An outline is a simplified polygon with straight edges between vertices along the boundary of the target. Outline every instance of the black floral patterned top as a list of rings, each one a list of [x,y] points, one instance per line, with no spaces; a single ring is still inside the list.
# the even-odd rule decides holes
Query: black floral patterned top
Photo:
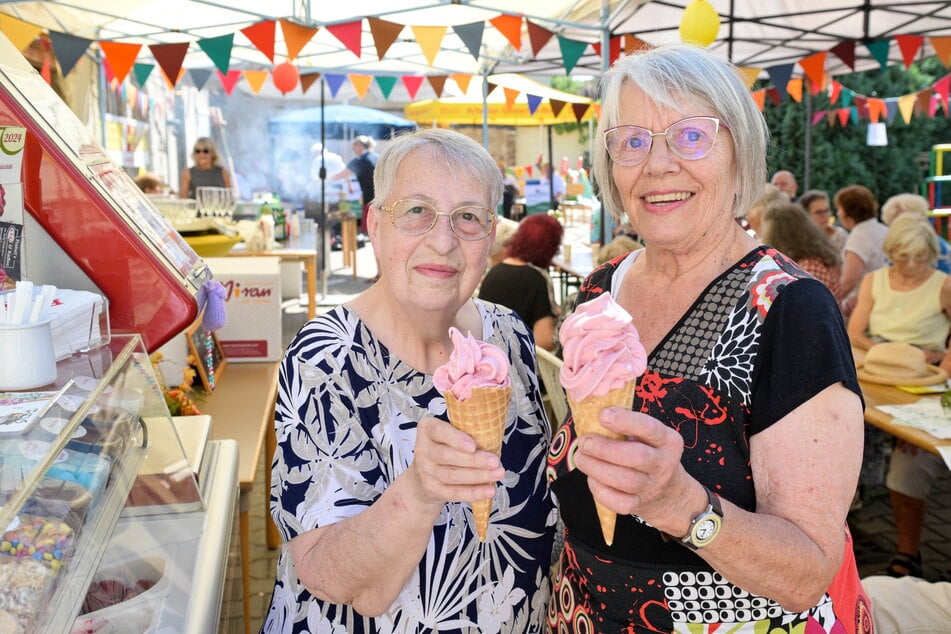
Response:
[[[826,387],[839,382],[861,396],[845,330],[836,302],[827,288],[773,248],[759,246],[712,282],[649,356],[647,371],[638,383],[633,408],[665,421],[682,435],[684,441],[683,466],[693,477],[736,505],[753,512],[756,505],[748,438],[772,425]],[[632,516],[618,516],[613,547],[604,543],[585,475],[574,469],[575,432],[570,417],[555,434],[549,453],[549,476],[560,503],[566,540],[548,612],[551,631],[610,632],[734,631],[725,624],[754,623],[760,632],[815,621],[827,629],[847,615],[844,632],[855,632],[856,599],[860,591],[853,558],[844,564],[846,578],[853,587],[840,598],[829,594],[812,610],[797,616],[786,613],[775,601],[749,594],[726,581],[695,553],[677,543],[665,540],[659,531]],[[579,290],[579,304],[609,291],[619,267],[639,255],[635,253],[595,269]]]

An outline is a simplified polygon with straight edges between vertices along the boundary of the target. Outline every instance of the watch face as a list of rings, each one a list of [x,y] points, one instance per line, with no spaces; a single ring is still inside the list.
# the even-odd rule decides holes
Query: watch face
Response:
[[[712,519],[705,519],[698,523],[695,530],[695,536],[698,541],[703,542],[713,538],[717,531],[717,523]]]

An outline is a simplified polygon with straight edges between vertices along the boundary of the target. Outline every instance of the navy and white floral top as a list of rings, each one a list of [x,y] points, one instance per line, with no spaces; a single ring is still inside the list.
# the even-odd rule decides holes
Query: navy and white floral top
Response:
[[[476,300],[483,320],[482,338],[507,352],[511,363],[512,394],[501,458],[506,474],[495,495],[486,543],[476,537],[470,504],[447,503],[438,518],[421,563],[386,614],[374,619],[357,614],[351,607],[317,600],[300,584],[285,543],[282,549],[271,603],[263,632],[420,632],[517,633],[542,631],[550,589],[548,574],[556,515],[545,475],[547,447],[551,434],[540,397],[535,369],[533,341],[520,318],[507,309]],[[305,325],[288,348],[281,368],[276,416],[277,450],[274,459],[270,504],[273,517],[286,543],[300,533],[354,516],[372,504],[412,462],[417,421],[426,415],[447,419],[444,397],[433,387],[432,378],[397,359],[349,308],[339,307]]]

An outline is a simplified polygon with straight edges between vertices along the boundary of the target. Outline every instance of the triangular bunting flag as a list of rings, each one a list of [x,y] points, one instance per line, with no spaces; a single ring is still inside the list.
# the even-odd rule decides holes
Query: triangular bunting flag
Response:
[[[142,46],[141,44],[131,44],[116,42],[100,41],[99,45],[105,58],[108,60],[109,65],[116,80],[121,84],[125,79],[131,69]]]
[[[347,79],[345,75],[324,73],[324,77],[331,92],[331,97],[335,98],[340,88]]]
[[[843,40],[830,50],[834,54],[853,71],[855,70],[855,40]]]
[[[234,33],[231,33],[223,36],[198,40],[197,43],[200,47],[212,61],[217,69],[223,73],[227,73],[230,66],[230,61],[233,44]]]
[[[797,103],[802,103],[803,83],[802,78],[795,78],[787,82],[786,89],[787,94]]]
[[[949,106],[949,97],[951,97],[951,75],[946,75],[938,80],[932,85],[935,93],[939,98],[944,108],[946,115],[951,114]]]
[[[355,90],[359,99],[364,99],[373,80],[373,76],[364,74],[349,74],[348,79]]]
[[[844,128],[847,124],[851,114],[852,108],[841,108],[837,110],[837,116],[840,126]]]
[[[588,43],[569,39],[558,35],[558,41],[560,48],[563,63],[565,67],[566,75],[570,74],[573,69],[584,52],[587,49]]]
[[[609,60],[608,58],[609,65],[614,63],[620,55],[622,44],[622,36],[612,36],[609,40]],[[593,49],[598,56],[603,58],[600,41],[592,43]]]
[[[398,38],[404,27],[403,25],[373,17],[367,17],[368,22],[372,38],[376,48],[378,57],[381,61],[390,47]]]
[[[842,87],[842,85],[838,81],[834,80],[831,83],[829,93],[829,98],[830,104],[834,104],[838,101]]]
[[[415,99],[416,95],[422,84],[424,77],[416,75],[403,75],[401,79],[408,92],[410,99]]]
[[[809,56],[799,61],[799,64],[806,76],[814,86],[822,86],[827,52],[821,52]]]
[[[627,55],[637,51],[646,50],[653,48],[650,44],[631,34],[624,34],[624,51]]]
[[[503,87],[504,93],[505,95],[506,109],[510,111],[514,105],[516,100],[521,92],[518,90],[506,87]]]
[[[48,85],[52,85],[52,72],[51,67],[50,60],[48,55],[44,55],[43,62],[40,72],[41,77],[45,80]]]
[[[329,31],[345,46],[359,58],[361,57],[362,49],[362,44],[361,40],[362,34],[362,19],[350,22],[326,26],[325,28]]]
[[[455,33],[462,41],[472,56],[477,60],[479,59],[482,40],[483,39],[485,24],[484,22],[473,23],[453,26],[452,28]]]
[[[268,60],[273,63],[274,59],[274,55],[276,31],[276,22],[273,20],[264,20],[240,30],[256,48],[267,57]]]
[[[473,75],[466,74],[455,73],[449,75],[456,83],[459,88],[462,92],[464,94],[468,92],[469,86]]]
[[[826,115],[826,111],[819,110],[813,113],[811,124],[814,126],[818,124]]]
[[[379,86],[384,99],[388,99],[397,81],[397,77],[393,76],[377,76],[375,79],[378,86]]]
[[[447,75],[431,75],[426,78],[436,94],[436,98],[440,98],[444,90],[445,84],[448,77]]]
[[[307,73],[302,73],[300,76],[300,81],[302,93],[306,94],[308,90],[313,84],[321,76],[321,72],[311,72]]]
[[[212,69],[200,69],[194,68],[188,70],[188,74],[197,90],[201,91],[212,75]]]
[[[527,29],[533,56],[537,57],[542,48],[546,45],[555,33],[526,19]]]
[[[171,79],[162,71],[162,75],[169,90],[174,90],[175,86],[185,77],[186,71],[183,67],[179,67],[178,73],[176,76],[174,81]],[[123,88],[124,86],[127,84],[123,84]]]
[[[887,112],[886,119],[886,123],[890,125],[893,121],[898,111],[898,100],[895,98],[887,98],[886,101],[886,108]]]
[[[939,60],[946,67],[951,67],[951,36],[936,37],[932,35],[929,39]]]
[[[781,101],[785,95],[786,87],[791,77],[794,65],[790,63],[773,66],[766,69],[772,81]]]
[[[879,62],[881,69],[886,69],[888,62],[888,54],[891,40],[887,38],[874,40],[866,44],[866,47],[874,59]]]
[[[6,14],[0,14],[0,30],[6,35],[17,50],[22,51],[29,47],[43,31],[42,27],[19,19]]]
[[[763,112],[765,108],[765,103],[766,89],[761,89],[753,92],[752,94],[754,101],[757,105],[760,111]]]
[[[542,97],[529,94],[525,96],[527,97],[529,111],[531,115],[534,115],[537,109],[542,101]]]
[[[930,109],[931,99],[933,92],[930,87],[925,89],[920,90],[916,95],[917,110],[921,113],[928,113]]]
[[[913,93],[912,94],[904,95],[898,98],[898,108],[903,120],[906,124],[910,123],[915,106],[917,102],[917,95]]]
[[[585,103],[574,103],[571,105],[576,121],[581,122],[584,117],[589,109],[591,104]]]
[[[878,123],[880,118],[886,114],[886,105],[884,99],[872,98],[867,99],[868,114],[869,120],[873,123]]]
[[[920,35],[896,35],[895,37],[902,55],[906,71],[914,61],[915,57],[923,45],[924,37]]]
[[[77,37],[70,34],[62,33],[55,31],[49,31],[50,41],[55,55],[60,65],[61,72],[64,77],[68,75],[75,65],[82,57],[88,49],[93,40]]]
[[[284,38],[287,50],[287,61],[292,62],[308,42],[312,39],[319,29],[315,27],[308,27],[297,24],[287,19],[281,18],[279,21]]]
[[[490,95],[498,86],[498,85],[490,81],[486,81],[486,96]]]
[[[503,14],[489,20],[489,21],[511,44],[516,51],[521,51],[521,35],[522,17],[519,15],[509,15]]]
[[[831,110],[827,112],[827,121],[830,128],[834,126],[838,119],[838,110]]]
[[[265,70],[244,70],[242,72],[245,79],[248,83],[251,89],[254,94],[259,94],[265,82],[269,75],[269,72]]]
[[[854,97],[855,108],[860,119],[861,118],[867,115],[867,98],[863,96],[857,95]]]
[[[185,57],[189,47],[189,42],[183,42],[181,43],[161,44],[149,45],[149,49],[166,78],[171,83],[173,88],[177,84]]]
[[[227,95],[231,95],[237,83],[242,76],[242,71],[238,70],[229,70],[228,73],[222,73],[217,71],[220,81]]]
[[[565,106],[568,102],[553,99],[549,99],[549,102],[555,117],[558,117]]]
[[[448,27],[444,26],[410,26],[414,36],[428,62],[429,66],[433,66],[436,56],[441,48],[441,44]]]
[[[770,99],[773,105],[777,108],[781,103],[782,99],[779,90],[774,86],[767,89],[766,94]]]
[[[757,79],[762,71],[762,68],[748,67],[739,67],[740,74],[741,78],[748,89],[751,89]]]
[[[154,69],[156,65],[149,63],[138,63],[138,62],[133,65],[132,71],[136,82],[140,87],[144,87],[146,82]]]

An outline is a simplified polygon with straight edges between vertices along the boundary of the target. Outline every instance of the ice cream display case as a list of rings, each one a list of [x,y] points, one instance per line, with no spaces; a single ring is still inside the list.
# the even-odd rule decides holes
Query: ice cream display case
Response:
[[[141,337],[116,335],[109,345],[91,353],[73,356],[57,363],[57,383],[37,392],[0,392],[0,526],[5,527],[0,543],[0,631],[5,633],[132,632],[156,631],[205,633],[216,630],[237,491],[237,444],[233,441],[206,442],[210,422],[207,417],[171,418]]]

